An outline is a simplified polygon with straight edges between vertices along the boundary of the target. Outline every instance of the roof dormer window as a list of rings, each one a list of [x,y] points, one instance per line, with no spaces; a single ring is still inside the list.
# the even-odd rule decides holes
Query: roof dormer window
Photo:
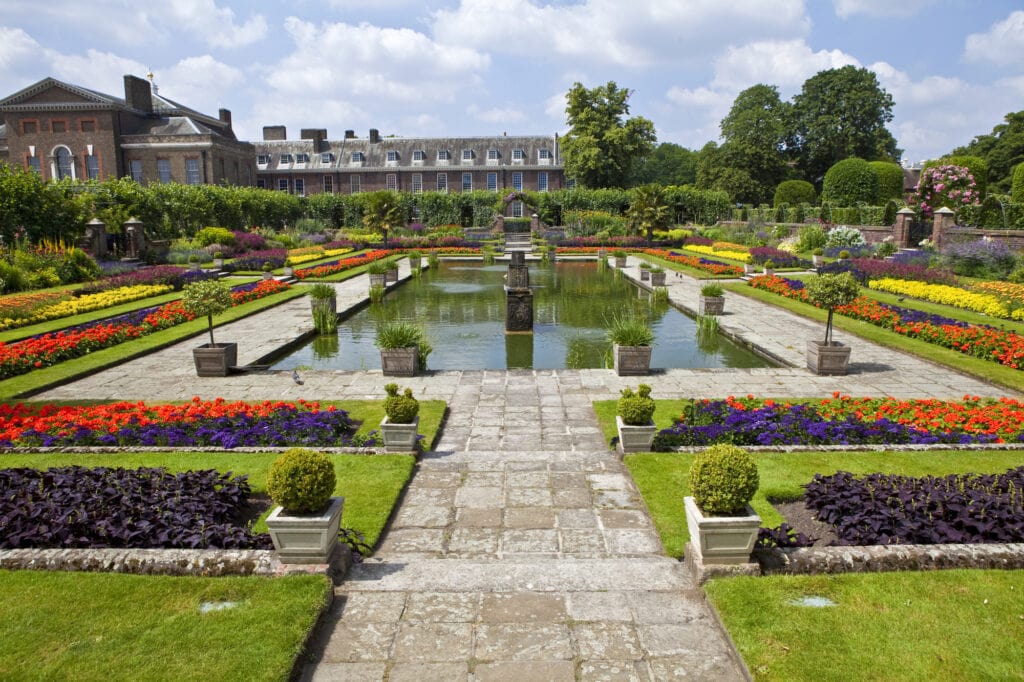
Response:
[[[293,163],[293,154],[281,154],[279,158],[279,165],[289,165]]]

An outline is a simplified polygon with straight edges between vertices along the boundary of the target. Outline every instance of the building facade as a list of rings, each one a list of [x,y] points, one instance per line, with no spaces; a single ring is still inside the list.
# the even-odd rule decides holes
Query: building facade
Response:
[[[0,161],[37,172],[44,180],[69,178],[100,180],[113,177],[131,177],[142,184],[159,183],[255,185],[256,175],[254,146],[237,140],[232,129],[230,111],[222,108],[216,118],[197,112],[159,95],[149,81],[126,74],[124,100],[48,77],[0,101]]]
[[[268,126],[263,129],[263,140],[255,143],[257,186],[302,195],[326,193],[352,194],[386,189],[416,193],[433,191],[458,192],[481,190],[507,193],[513,191],[552,191],[565,188],[564,168],[561,161],[558,136],[514,136],[439,138],[381,137],[376,129],[371,129],[367,138],[359,138],[349,129],[341,140],[329,140],[325,129],[302,129],[299,140],[288,140],[285,126]]]

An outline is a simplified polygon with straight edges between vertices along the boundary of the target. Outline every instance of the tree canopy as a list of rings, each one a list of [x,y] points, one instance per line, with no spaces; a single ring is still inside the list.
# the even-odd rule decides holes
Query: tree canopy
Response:
[[[667,186],[674,185],[678,186],[695,184],[696,179],[697,153],[680,145],[668,142],[664,142],[657,145],[650,155],[638,160],[634,167],[629,185],[636,186],[652,183],[656,183]]]
[[[1024,161],[1024,110],[1006,114],[1004,122],[995,126],[990,134],[976,136],[968,145],[955,149],[951,154],[978,156],[988,163],[988,192],[993,193],[1008,193],[1011,188],[1013,168]]]
[[[790,105],[781,101],[776,87],[759,83],[739,93],[727,115],[720,123],[723,142],[716,155],[718,163],[723,165],[712,184],[718,184],[720,189],[729,189],[722,184],[736,184],[734,198],[745,203],[761,203],[769,200],[776,185],[786,177],[787,169],[784,154],[790,134],[787,128]]]
[[[566,176],[588,188],[625,187],[635,163],[652,152],[656,138],[654,124],[648,119],[641,117],[628,117],[630,90],[618,87],[613,80],[606,84],[589,90],[577,81],[567,94],[567,121],[570,129],[563,141],[562,148]]]

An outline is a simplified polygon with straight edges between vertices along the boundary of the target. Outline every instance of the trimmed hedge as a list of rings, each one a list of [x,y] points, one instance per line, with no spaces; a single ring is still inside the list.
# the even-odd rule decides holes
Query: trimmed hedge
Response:
[[[1020,163],[1015,168],[1013,172],[1012,179],[1011,198],[1014,204],[1024,204],[1024,163]]]
[[[902,199],[904,193],[903,188],[903,170],[899,164],[881,161],[873,161],[868,164],[878,179],[878,202]]]
[[[843,206],[852,206],[858,203],[872,204],[876,202],[879,190],[878,178],[867,161],[856,157],[850,157],[835,164],[825,173],[822,192],[822,202],[828,201]]]
[[[773,205],[778,208],[783,203],[793,206],[803,203],[814,204],[817,197],[814,187],[811,183],[803,180],[788,180],[779,184],[776,188],[774,196]]]

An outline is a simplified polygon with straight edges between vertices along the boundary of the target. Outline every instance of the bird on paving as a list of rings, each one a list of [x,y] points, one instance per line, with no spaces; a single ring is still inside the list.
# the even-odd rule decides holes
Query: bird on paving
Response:
[[[304,383],[302,379],[300,377],[297,371],[298,370],[293,370],[292,377],[295,383],[301,385]]]

